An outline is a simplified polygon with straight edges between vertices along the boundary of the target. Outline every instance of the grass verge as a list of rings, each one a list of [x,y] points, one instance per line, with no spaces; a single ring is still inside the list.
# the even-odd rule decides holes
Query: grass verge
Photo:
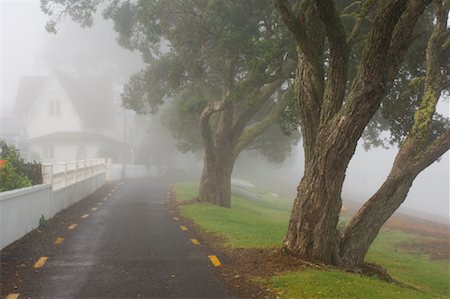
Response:
[[[372,298],[447,298],[449,294],[449,260],[430,260],[426,255],[409,253],[399,247],[398,243],[417,240],[417,236],[399,231],[382,231],[368,253],[367,261],[381,265],[397,280],[416,289],[389,284],[373,278],[364,277],[334,270],[319,271],[311,270],[281,274],[262,281],[272,287],[284,298],[353,298],[357,297]],[[279,247],[286,232],[291,206],[290,202],[265,194],[262,199],[256,201],[233,197],[231,209],[222,208],[209,204],[201,203],[180,206],[180,214],[194,221],[200,228],[218,235],[224,238],[225,242],[223,246],[234,248],[274,248]],[[178,201],[188,200],[197,196],[198,183],[194,182],[178,183],[175,187]]]

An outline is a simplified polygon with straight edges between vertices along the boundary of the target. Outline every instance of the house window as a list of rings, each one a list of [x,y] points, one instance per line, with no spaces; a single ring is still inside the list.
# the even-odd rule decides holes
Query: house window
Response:
[[[45,159],[53,159],[54,157],[54,153],[53,146],[47,145],[45,145],[43,151],[43,155]]]
[[[59,100],[55,99],[51,99],[49,102],[49,115],[52,117],[57,117],[61,115],[61,105]]]

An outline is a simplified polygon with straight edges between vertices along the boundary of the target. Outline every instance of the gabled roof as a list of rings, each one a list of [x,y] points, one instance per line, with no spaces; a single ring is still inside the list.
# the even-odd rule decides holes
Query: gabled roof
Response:
[[[57,76],[71,100],[83,122],[83,126],[90,128],[114,128],[113,118],[112,89],[112,85],[105,82],[97,78],[75,79],[62,73],[58,73]]]
[[[22,76],[19,82],[17,95],[14,108],[14,114],[18,116],[25,116],[33,104],[48,78],[47,76]]]
[[[57,73],[56,76],[69,97],[78,114],[82,121],[84,127],[89,128],[101,128],[108,129],[114,127],[113,116],[112,93],[112,85],[97,78],[75,79],[63,73]],[[45,84],[50,77],[48,76],[29,76],[22,77],[19,83],[18,91],[14,111],[17,116],[25,116],[34,103]]]

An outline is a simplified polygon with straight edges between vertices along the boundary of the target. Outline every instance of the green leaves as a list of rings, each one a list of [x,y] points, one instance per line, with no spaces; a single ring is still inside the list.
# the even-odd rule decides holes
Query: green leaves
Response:
[[[5,160],[4,164],[0,169],[0,192],[21,188],[33,185],[31,179],[26,176],[27,174],[32,175],[30,167],[26,167],[31,164],[24,163],[23,159],[20,158],[20,154],[18,150],[13,146],[9,146],[2,140],[0,140],[0,147],[1,151],[0,156],[0,160]],[[30,165],[33,165],[41,165],[35,163]]]

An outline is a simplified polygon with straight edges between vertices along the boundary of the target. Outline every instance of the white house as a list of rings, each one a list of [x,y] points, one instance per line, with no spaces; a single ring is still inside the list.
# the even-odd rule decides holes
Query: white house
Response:
[[[24,134],[27,140],[27,158],[47,163],[109,156],[119,160],[124,150],[124,143],[117,137],[115,115],[118,109],[113,106],[111,84],[105,82],[95,78],[75,79],[61,73],[45,76],[35,76],[21,77],[14,109],[14,114],[22,120]]]

